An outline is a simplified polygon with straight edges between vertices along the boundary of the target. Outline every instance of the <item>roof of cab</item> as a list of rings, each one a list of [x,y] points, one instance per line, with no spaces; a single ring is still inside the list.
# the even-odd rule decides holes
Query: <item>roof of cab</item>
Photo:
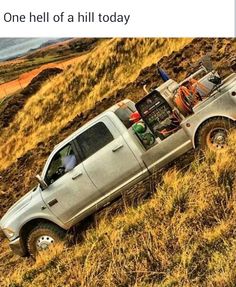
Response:
[[[125,99],[121,101],[112,106],[101,113],[89,121],[79,128],[74,132],[62,141],[56,145],[55,144],[54,149],[60,147],[60,146],[64,146],[67,142],[69,142],[78,134],[80,130],[85,129],[89,126],[92,125],[90,124],[96,121],[103,116],[109,112],[113,112],[114,113],[117,109],[121,107],[122,104],[125,104],[132,101],[128,99]]]

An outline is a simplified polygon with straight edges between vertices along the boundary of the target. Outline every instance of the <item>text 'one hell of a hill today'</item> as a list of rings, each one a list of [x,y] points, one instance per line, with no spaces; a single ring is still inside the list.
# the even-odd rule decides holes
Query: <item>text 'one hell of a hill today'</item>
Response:
[[[3,15],[4,22],[11,23],[27,23],[25,22],[34,23],[48,23],[50,22],[61,23],[65,22],[70,23],[76,23],[74,22],[81,23],[119,23],[125,25],[129,24],[130,18],[130,14],[119,14],[118,12],[114,12],[109,14],[102,13],[88,12],[79,12],[71,14],[64,12],[57,13],[53,14],[50,12],[44,12],[40,14],[36,14],[31,12],[28,14],[13,14],[8,12]]]

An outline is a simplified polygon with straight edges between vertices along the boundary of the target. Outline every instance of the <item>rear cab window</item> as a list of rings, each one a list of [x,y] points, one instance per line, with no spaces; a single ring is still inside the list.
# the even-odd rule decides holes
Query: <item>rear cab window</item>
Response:
[[[135,106],[131,103],[133,102],[130,102],[126,103],[121,103],[120,106],[115,112],[116,115],[125,126],[128,130],[132,125],[132,122],[130,120],[130,115],[134,112],[136,111]]]
[[[79,148],[81,153],[81,157],[85,160],[115,139],[107,127],[103,122],[99,122],[89,128],[81,134],[76,138],[76,142]]]

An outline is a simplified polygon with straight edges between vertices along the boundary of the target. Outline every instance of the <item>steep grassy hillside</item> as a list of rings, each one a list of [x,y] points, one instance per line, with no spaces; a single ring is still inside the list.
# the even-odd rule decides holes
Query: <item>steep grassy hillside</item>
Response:
[[[236,286],[235,262],[236,242],[236,180],[235,176],[236,172],[235,158],[236,154],[236,135],[232,135],[229,148],[218,154],[207,154],[204,160],[197,157],[190,165],[181,170],[173,168],[164,174],[162,182],[157,185],[157,190],[150,199],[136,205],[128,204],[124,198],[120,203],[120,215],[116,208],[109,207],[105,216],[99,218],[95,227],[91,226],[82,235],[77,245],[58,246],[56,250],[40,255],[35,263],[25,260],[19,259],[15,262],[15,256],[9,256],[5,259],[6,253],[1,256],[7,270],[1,272],[0,282],[10,286],[87,286],[92,287],[115,286],[155,286],[168,287],[172,286],[187,287],[209,287]],[[135,189],[141,189],[139,184]],[[12,269],[14,261],[16,265]],[[4,274],[9,276],[4,278]]]
[[[136,79],[141,69],[155,62],[164,56],[169,55],[173,50],[178,50],[188,43],[191,39],[114,39],[101,42],[99,46],[92,52],[80,57],[74,65],[69,69],[43,86],[41,90],[29,99],[24,107],[8,128],[1,131],[0,146],[0,166],[3,169],[27,152],[33,148],[40,142],[47,140],[48,137],[56,133],[78,114],[95,106],[97,102],[105,97],[109,97],[119,89]]]
[[[191,159],[189,154],[176,162],[176,166],[158,176],[161,182],[154,180],[157,192],[151,198],[142,200],[146,192],[146,186],[142,183],[136,186],[118,202],[99,214],[94,224],[88,222],[79,227],[76,235],[70,235],[65,247],[59,246],[57,250],[39,257],[36,262],[13,255],[8,249],[6,240],[0,239],[0,286],[138,286],[151,286],[232,287],[236,286],[235,267],[235,224],[236,220],[235,211],[235,150],[236,136],[233,134],[229,148],[219,155],[208,154],[203,162],[198,157],[188,166]],[[90,55],[84,55],[67,70],[44,84],[36,94],[31,95],[26,102],[11,119],[8,127],[1,129],[0,146],[0,200],[1,204],[0,217],[7,208],[34,185],[33,176],[40,171],[52,147],[90,119],[114,103],[127,97],[136,100],[144,95],[143,84],[150,90],[162,82],[156,75],[156,62],[168,72],[170,76],[179,81],[194,70],[193,64],[205,54],[210,52],[214,63],[223,77],[236,70],[236,39],[171,39],[167,40],[155,39],[113,39],[103,41]]]

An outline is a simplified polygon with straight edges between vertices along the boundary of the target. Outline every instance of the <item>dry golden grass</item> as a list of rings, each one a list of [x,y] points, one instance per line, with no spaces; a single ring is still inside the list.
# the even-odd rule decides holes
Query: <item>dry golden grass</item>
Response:
[[[136,79],[141,69],[157,61],[164,56],[169,55],[172,51],[181,49],[192,40],[190,39],[136,39],[111,39],[103,41],[91,52],[78,58],[73,64],[60,75],[56,77],[44,85],[40,91],[29,99],[26,104],[9,127],[1,131],[0,144],[0,163],[1,169],[4,169],[29,150],[33,149],[40,141],[46,141],[48,137],[56,133],[79,113],[90,108],[95,106],[96,102],[105,97],[109,97],[116,91]]]
[[[236,135],[232,134],[230,140],[230,146],[221,154],[207,153],[203,159],[196,155],[196,159],[191,164],[183,170],[173,168],[164,174],[162,182],[157,186],[157,192],[148,200],[136,206],[125,205],[123,213],[102,217],[95,228],[91,228],[84,232],[82,241],[76,245],[57,250],[53,253],[41,256],[36,262],[29,264],[29,259],[21,259],[15,269],[10,269],[8,278],[0,278],[3,286],[63,286],[87,286],[91,287],[108,286],[120,286],[199,287],[232,287],[236,286],[235,258],[236,246],[236,167],[235,163],[236,151]],[[0,266],[2,271],[5,266]]]

